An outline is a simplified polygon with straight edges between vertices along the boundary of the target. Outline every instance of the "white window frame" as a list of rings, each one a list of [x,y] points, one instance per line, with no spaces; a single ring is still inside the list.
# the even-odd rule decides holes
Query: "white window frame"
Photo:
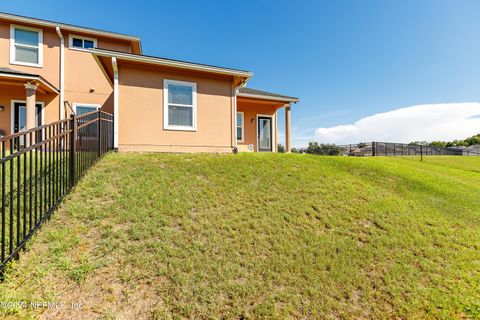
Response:
[[[99,104],[82,103],[73,103],[73,104],[72,108],[76,115],[77,111],[77,106],[83,107],[82,106],[88,107],[92,107],[96,108],[96,112],[97,111],[100,109],[101,105]]]
[[[197,94],[196,83],[192,82],[189,82],[165,79],[164,82],[163,93],[164,99],[164,130],[190,131],[197,131]],[[188,86],[192,87],[192,105],[174,104],[168,104],[168,85],[171,84],[175,85]],[[169,105],[184,107],[192,107],[192,126],[169,125],[168,113],[168,109]]]
[[[43,30],[41,29],[11,24],[10,27],[10,64],[27,66],[36,67],[43,67]],[[19,45],[21,46],[30,48],[34,48],[38,49],[38,63],[33,63],[18,61],[16,61],[15,33],[15,29],[19,29],[24,30],[38,32],[38,47],[31,46],[27,45]]]
[[[89,107],[95,107],[97,112],[101,107],[101,105],[99,104],[80,103],[73,103],[73,104],[72,108],[75,113],[76,116],[77,112],[77,106],[83,107],[81,106]],[[96,140],[96,137],[87,136],[83,136],[82,138],[85,142],[86,141]]]
[[[76,35],[74,34],[70,34],[69,37],[69,47],[70,49],[84,51],[89,49],[84,48],[83,45],[83,41],[86,40],[93,41],[95,49],[97,46],[97,39],[83,36]],[[83,40],[82,41],[82,48],[73,46],[73,40],[74,38]]]
[[[238,114],[241,114],[242,123],[241,130],[242,135],[242,139],[238,139],[238,133],[237,136],[237,142],[243,143],[244,141],[244,131],[245,125],[244,118],[245,120],[244,113],[245,112],[237,111],[237,117],[238,119]],[[235,124],[236,124],[236,130],[238,130],[238,120],[236,119],[237,120]]]

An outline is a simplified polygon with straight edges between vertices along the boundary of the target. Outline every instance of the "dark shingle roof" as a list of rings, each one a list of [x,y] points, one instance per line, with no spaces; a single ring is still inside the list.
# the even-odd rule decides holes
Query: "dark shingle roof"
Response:
[[[287,96],[260,90],[244,87],[239,89],[239,92],[242,93],[252,95],[265,96],[273,98],[287,99],[288,100],[294,101],[298,101],[299,99],[295,97]]]
[[[39,76],[39,75],[15,70],[5,67],[0,67],[0,73],[4,73],[20,75],[31,76]]]

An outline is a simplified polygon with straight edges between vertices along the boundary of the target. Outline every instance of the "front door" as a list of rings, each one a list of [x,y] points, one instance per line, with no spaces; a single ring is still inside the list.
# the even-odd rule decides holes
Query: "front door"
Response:
[[[272,150],[272,118],[270,117],[259,116],[258,119],[258,151],[263,152],[273,151]]]
[[[14,123],[13,130],[15,133],[21,131],[26,131],[26,104],[23,102],[14,102]],[[37,127],[42,125],[42,115],[41,117],[42,104],[36,104],[36,123]],[[20,146],[25,146],[24,136],[20,136]],[[37,137],[37,139],[39,138],[41,137]]]

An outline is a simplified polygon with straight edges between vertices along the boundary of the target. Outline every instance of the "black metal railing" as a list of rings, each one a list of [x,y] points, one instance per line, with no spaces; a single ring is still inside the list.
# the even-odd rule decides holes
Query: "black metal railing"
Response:
[[[313,148],[307,149],[301,149],[300,152],[321,155],[357,156],[421,156],[419,157],[434,155],[475,156],[480,156],[480,152],[466,148],[452,147],[453,148],[429,146],[413,144],[378,142],[367,142],[364,143],[340,145],[328,144],[321,144],[317,145]]]
[[[1,206],[0,272],[5,267],[6,263],[17,257],[19,252],[25,245],[28,240],[40,226],[55,210],[63,198],[94,162],[107,152],[113,149],[113,115],[100,111],[95,111],[78,116],[73,114],[70,118],[6,136],[0,138]]]
[[[382,142],[370,142],[368,143],[363,143],[352,145],[345,145],[339,146],[345,155],[360,156],[394,156],[437,155],[462,155],[462,149],[431,146],[427,146],[414,144],[392,143]]]

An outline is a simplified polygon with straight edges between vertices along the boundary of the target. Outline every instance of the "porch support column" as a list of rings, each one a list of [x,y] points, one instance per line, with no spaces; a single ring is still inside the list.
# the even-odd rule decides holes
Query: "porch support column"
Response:
[[[27,83],[25,84],[26,94],[26,129],[28,130],[33,128],[36,127],[36,90],[38,86],[37,84],[31,83]]]
[[[291,124],[290,126],[291,120],[291,108],[290,104],[286,104],[285,107],[285,151],[286,153],[290,153],[291,151]]]

